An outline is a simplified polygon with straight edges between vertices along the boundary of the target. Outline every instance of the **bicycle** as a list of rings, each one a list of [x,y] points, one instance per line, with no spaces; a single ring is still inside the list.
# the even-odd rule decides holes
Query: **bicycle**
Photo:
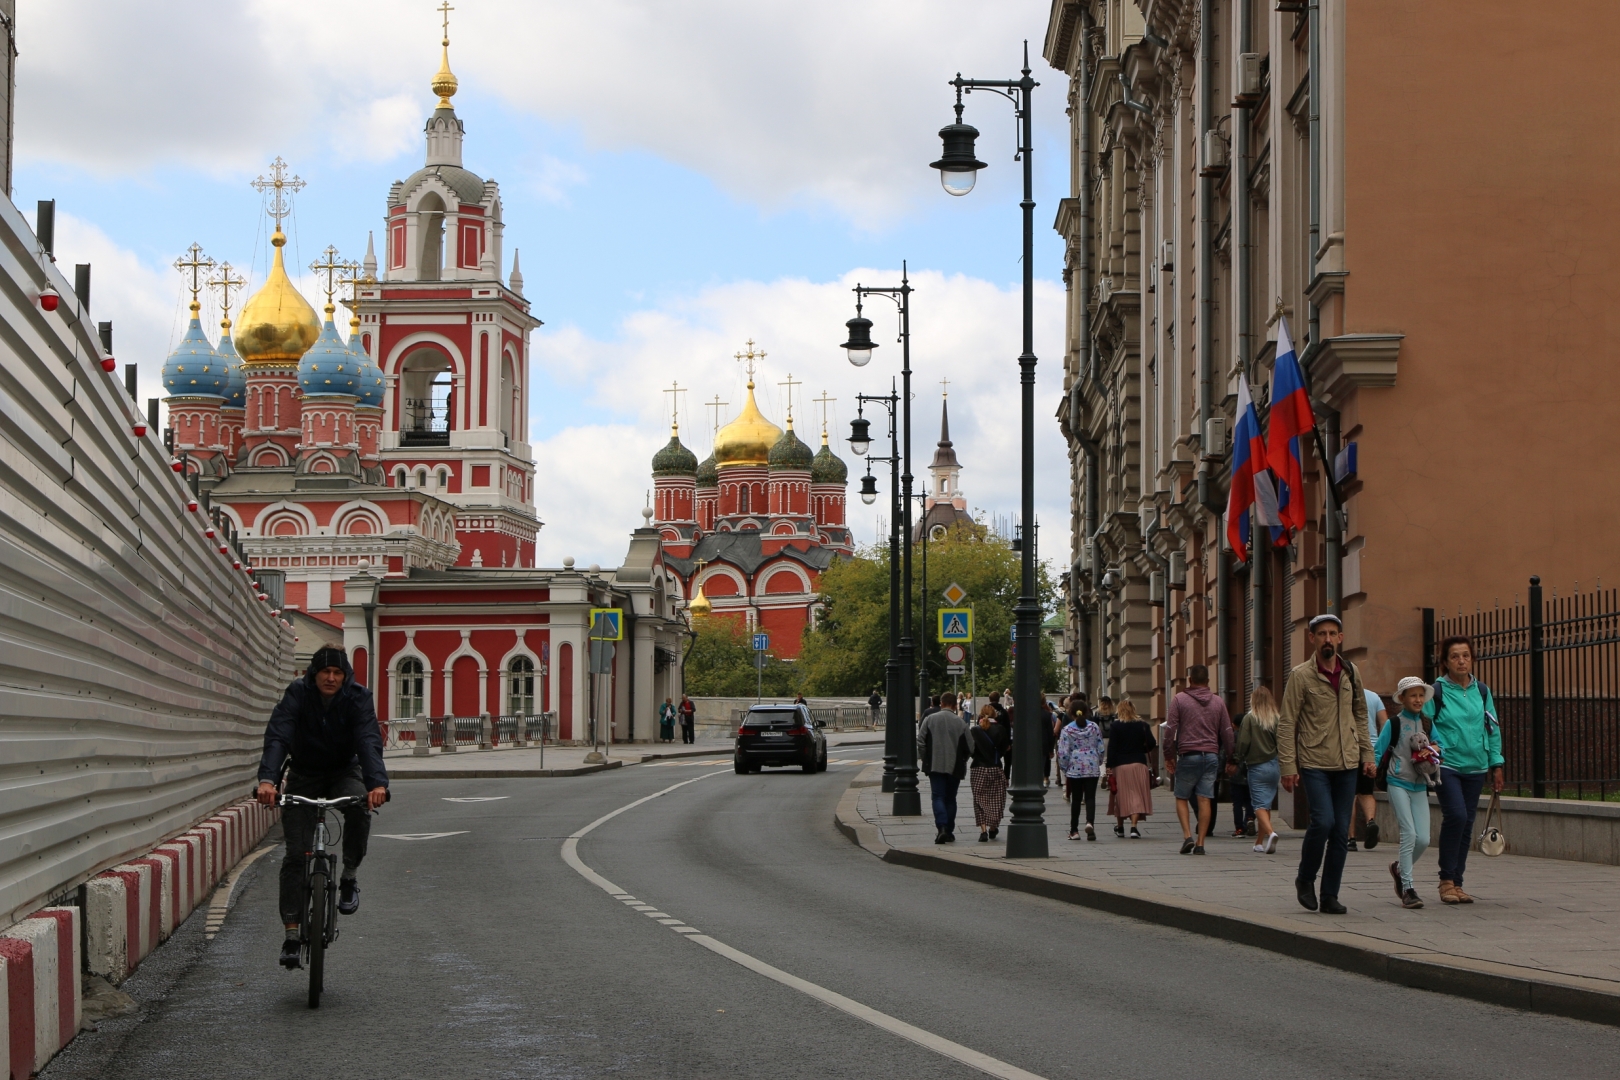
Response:
[[[334,799],[313,799],[284,793],[278,802],[283,808],[295,802],[318,810],[311,851],[306,856],[306,896],[300,928],[300,942],[309,972],[309,1008],[318,1008],[323,986],[325,948],[339,935],[336,925],[338,884],[336,855],[327,850],[328,841],[327,812],[366,802],[364,797],[351,796]]]

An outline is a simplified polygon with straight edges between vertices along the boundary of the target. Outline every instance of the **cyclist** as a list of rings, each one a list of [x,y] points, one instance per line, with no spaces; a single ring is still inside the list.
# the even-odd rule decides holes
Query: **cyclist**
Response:
[[[329,646],[317,650],[304,676],[290,684],[267,724],[256,798],[265,806],[275,805],[282,766],[292,757],[284,792],[309,798],[364,797],[365,803],[345,807],[338,911],[349,916],[360,907],[356,871],[366,853],[371,811],[387,800],[388,780],[382,757],[382,745],[371,691],[355,682],[353,670],[343,649]],[[286,932],[279,963],[290,969],[300,967],[300,927],[305,899],[306,856],[312,844],[317,811],[308,806],[288,805],[281,816],[287,845],[280,876],[280,911]]]

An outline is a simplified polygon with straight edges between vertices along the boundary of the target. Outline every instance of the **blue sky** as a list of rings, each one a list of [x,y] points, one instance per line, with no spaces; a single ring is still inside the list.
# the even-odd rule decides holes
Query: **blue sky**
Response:
[[[709,423],[699,403],[718,393],[736,411],[743,377],[730,356],[751,336],[770,354],[760,377],[761,407],[780,424],[785,406],[776,383],[792,370],[804,398],[831,392],[840,435],[857,391],[882,392],[898,363],[891,316],[876,310],[878,361],[857,373],[838,351],[854,279],[890,284],[907,258],[915,280],[916,454],[925,464],[937,433],[939,378],[951,378],[953,427],[971,505],[1004,515],[1016,509],[1019,187],[1011,106],[986,94],[970,98],[967,119],[981,128],[980,157],[992,165],[969,198],[946,197],[927,162],[937,155],[936,129],[951,119],[950,75],[1014,76],[1024,36],[1038,49],[1048,5],[1037,0],[1008,0],[993,6],[955,2],[803,5],[463,2],[450,26],[467,167],[502,184],[506,252],[521,249],[526,294],[546,326],[536,333],[530,428],[540,466],[541,561],[617,562],[648,485],[647,458],[669,436],[661,387],[673,378],[692,388],[682,414],[683,439],[703,456]],[[266,226],[251,180],[279,153],[306,182],[294,220],[297,265],[307,265],[329,242],[356,259],[380,222],[388,186],[422,163],[421,126],[434,104],[425,86],[438,63],[438,18],[426,2],[344,5],[175,2],[172,25],[152,27],[133,6],[62,0],[68,17],[33,25],[26,1],[19,21],[19,143],[13,197],[28,214],[39,197],[58,200],[60,261],[96,263],[95,315],[116,321],[120,359],[141,361],[146,394],[156,395],[157,365],[183,329],[185,295],[170,263],[190,242],[263,278]],[[1052,417],[1061,383],[1061,244],[1050,225],[1068,184],[1061,76],[1037,59],[1036,246],[1041,504],[1048,558],[1065,551],[1066,466]],[[869,542],[877,521],[852,497],[852,525]],[[242,61],[197,72],[188,62],[228,52]],[[308,43],[297,51],[263,47],[287,37]],[[810,409],[798,407],[798,430],[810,431]]]

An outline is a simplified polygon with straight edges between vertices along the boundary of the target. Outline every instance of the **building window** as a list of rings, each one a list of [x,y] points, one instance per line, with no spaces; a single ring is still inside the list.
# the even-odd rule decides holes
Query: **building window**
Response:
[[[529,657],[519,656],[512,659],[508,667],[509,682],[507,715],[527,716],[534,714],[535,690],[535,671],[533,662]]]
[[[425,469],[419,469],[416,474],[416,486],[421,489],[427,489],[427,473]]]
[[[401,661],[398,667],[396,679],[396,720],[405,720],[424,713],[424,675],[421,660],[408,658]]]

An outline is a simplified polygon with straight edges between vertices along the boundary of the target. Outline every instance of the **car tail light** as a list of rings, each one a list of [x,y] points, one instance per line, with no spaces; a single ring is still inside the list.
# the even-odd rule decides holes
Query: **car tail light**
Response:
[[[786,733],[791,736],[796,736],[808,734],[810,730],[806,727],[801,725],[788,729]]]
[[[739,728],[735,735],[739,738],[749,733],[747,728]]]

